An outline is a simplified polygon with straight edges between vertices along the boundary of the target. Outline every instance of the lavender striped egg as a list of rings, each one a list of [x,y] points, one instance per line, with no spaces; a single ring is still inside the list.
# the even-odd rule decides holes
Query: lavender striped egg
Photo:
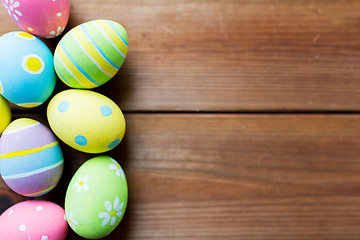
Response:
[[[8,186],[14,191],[24,196],[34,197],[42,195],[52,190],[57,184],[63,172],[63,155],[60,147],[53,133],[46,127],[39,122],[35,120],[27,118],[20,118],[10,123],[3,133],[0,139],[0,172],[3,179]]]

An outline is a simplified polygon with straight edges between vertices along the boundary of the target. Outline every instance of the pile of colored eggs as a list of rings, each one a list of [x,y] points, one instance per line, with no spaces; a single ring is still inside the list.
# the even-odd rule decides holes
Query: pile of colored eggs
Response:
[[[86,89],[95,88],[107,82],[118,72],[126,57],[128,46],[127,32],[119,23],[108,20],[96,20],[84,23],[67,32],[57,45],[54,56],[45,44],[34,35],[50,38],[60,35],[65,28],[69,17],[69,0],[0,0],[10,16],[24,31],[9,32],[0,37],[0,135],[0,173],[7,186],[20,195],[32,197],[41,196],[52,190],[60,180],[64,165],[64,158],[57,137],[66,144],[79,151],[96,154],[108,151],[116,147],[121,141],[125,132],[125,119],[119,107],[111,100],[103,95]],[[0,236],[5,239],[65,239],[68,231],[68,227],[84,238],[95,239],[103,237],[111,233],[121,221],[127,205],[128,191],[125,175],[118,162],[109,156],[102,155],[94,157],[87,161],[76,171],[67,188],[65,199],[65,210],[53,202],[31,200],[18,203],[5,211],[0,217]],[[47,116],[51,130],[36,120],[22,117],[11,122],[11,111],[7,100],[21,107],[30,108],[43,104],[53,93],[57,77],[65,84],[74,89],[65,90],[55,95],[48,104]]]

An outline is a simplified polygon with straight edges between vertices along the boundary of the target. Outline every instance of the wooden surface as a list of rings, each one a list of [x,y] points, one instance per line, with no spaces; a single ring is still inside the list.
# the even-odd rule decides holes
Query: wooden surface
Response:
[[[360,231],[360,1],[354,0],[232,0],[155,1],[135,0],[71,0],[71,18],[66,31],[85,21],[102,18],[114,20],[124,25],[129,35],[129,51],[124,65],[114,79],[96,90],[112,98],[126,114],[127,130],[123,143],[107,154],[118,160],[123,167],[129,183],[129,204],[123,220],[117,229],[105,239],[242,239],[246,240],[273,239],[295,240],[316,239],[359,239]],[[82,163],[94,155],[79,152],[62,144],[66,167],[60,183],[53,191],[38,199],[51,200],[63,206],[66,188],[73,174]],[[0,179],[0,212],[15,203],[27,199],[14,193]],[[14,118],[31,117],[46,124],[45,105],[30,111],[13,107]],[[19,29],[3,9],[0,13],[0,34]],[[53,51],[59,39],[45,41]],[[68,239],[83,239],[70,232]],[[67,88],[58,82],[56,92]]]

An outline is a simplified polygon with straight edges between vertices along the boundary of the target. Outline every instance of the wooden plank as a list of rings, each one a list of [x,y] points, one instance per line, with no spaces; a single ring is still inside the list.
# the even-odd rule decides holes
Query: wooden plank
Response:
[[[243,239],[249,240],[262,239],[357,239],[360,234],[360,194],[359,190],[360,174],[360,136],[360,115],[290,115],[190,114],[126,114],[127,130],[124,140],[119,147],[107,154],[119,160],[124,169],[129,183],[129,205],[123,221],[115,232],[105,239]],[[80,153],[63,145],[65,156],[65,173],[58,187],[48,194],[40,198],[54,201],[62,205],[66,188],[71,176],[82,163],[93,155]],[[21,200],[8,190],[4,183],[0,181],[0,198],[1,206]],[[36,115],[25,115],[42,121],[46,123],[44,116]],[[68,239],[81,239],[71,232]]]
[[[133,0],[71,0],[71,18],[67,31],[72,27],[89,20],[104,18],[115,20],[123,24],[128,31],[130,45],[128,57],[123,67],[113,80],[97,90],[113,98],[124,110],[135,111],[174,111],[314,111],[319,110],[332,111],[360,111],[360,105],[360,41],[359,34],[360,2],[355,0],[326,1],[322,0],[256,0],[252,1],[242,0],[205,0],[187,1],[163,0],[159,1]],[[0,11],[0,34],[19,29],[10,19],[4,11]],[[53,49],[58,40],[50,40],[46,42]]]

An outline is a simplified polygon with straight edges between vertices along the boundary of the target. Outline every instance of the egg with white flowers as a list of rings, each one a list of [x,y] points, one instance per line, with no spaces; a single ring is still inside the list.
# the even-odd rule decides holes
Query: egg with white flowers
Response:
[[[64,30],[67,24],[69,17],[69,0],[1,0],[2,3],[6,11],[14,22],[25,31],[38,36],[46,38],[52,38],[57,36],[61,34]]]
[[[38,106],[45,102],[50,96],[55,88],[56,80],[56,76],[53,65],[53,55],[49,49],[41,40],[26,32],[16,31],[4,34],[0,38],[0,93],[9,101],[19,106],[29,108]]]
[[[51,128],[58,138],[71,147],[82,152],[93,153],[100,153],[108,151],[116,147],[121,141],[125,133],[125,119],[119,107],[110,99],[99,93],[88,90],[70,89],[61,92],[54,96],[49,103],[47,111],[48,120]]]
[[[4,211],[0,217],[0,238],[6,240],[28,239],[41,240],[65,240],[68,233],[68,225],[64,218],[65,212],[63,208],[56,204],[48,201],[36,200],[29,200],[27,201],[20,202],[10,207],[5,211]]]
[[[84,162],[73,176],[67,188],[65,199],[65,204],[66,218],[70,227],[79,235],[85,238],[92,239],[97,239],[108,235],[118,226],[124,215],[127,206],[128,198],[128,190],[127,183],[124,171],[116,160],[108,156],[98,156]]]

